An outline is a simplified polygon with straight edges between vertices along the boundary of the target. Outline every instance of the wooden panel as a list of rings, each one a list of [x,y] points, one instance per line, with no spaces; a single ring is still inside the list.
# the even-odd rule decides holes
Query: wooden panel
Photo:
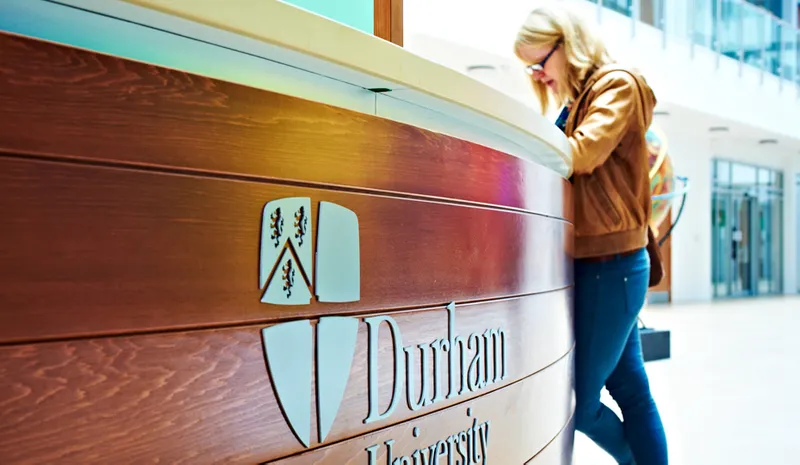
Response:
[[[13,310],[0,312],[0,342],[266,321],[322,314],[393,308],[408,308],[532,293],[564,288],[572,284],[571,269],[564,259],[564,250],[571,241],[571,224],[534,215],[326,190],[5,158],[0,157],[0,198],[14,200],[0,203],[4,226],[0,231],[0,243],[15,245],[0,249],[0,308]],[[331,201],[355,211],[360,221],[361,301],[351,303],[280,306],[262,304],[258,273],[262,210],[268,201],[295,196],[312,198],[312,231],[316,231],[317,201]]]
[[[404,22],[404,17],[403,0],[390,0],[391,5],[391,24],[392,42],[400,46],[403,46],[404,40],[404,30],[403,26]]]
[[[268,461],[305,451],[280,411],[265,362],[259,326],[250,327],[6,346],[0,352],[0,414],[0,455],[5,463],[250,463]],[[554,437],[569,416],[571,362],[565,356],[572,348],[571,290],[534,296],[456,307],[453,334],[463,336],[498,327],[507,333],[506,359],[507,377],[484,388],[411,411],[405,401],[385,420],[363,424],[369,413],[368,325],[361,320],[352,367],[338,416],[325,443],[338,445],[289,460],[292,464],[309,456],[318,463],[342,464],[328,454],[364,463],[365,442],[397,438],[400,453],[410,447],[410,427],[419,426],[425,434],[412,444],[426,445],[443,434],[459,431],[470,421],[463,413],[470,406],[480,421],[491,420],[491,463],[523,463]],[[440,309],[392,314],[405,347],[449,337],[448,310]],[[394,377],[391,334],[384,325],[378,334],[377,381],[381,411],[389,404]],[[430,356],[428,384],[433,395],[434,356]],[[413,423],[405,423],[370,434],[363,434],[416,417]],[[513,445],[518,448],[512,457],[502,450]],[[421,361],[416,357],[412,372],[420,373]],[[561,358],[561,362],[541,372],[543,368]]]
[[[468,142],[388,120],[265,91],[149,65],[0,33],[0,50],[4,50],[0,68],[0,122],[0,152],[38,156],[91,160],[107,163],[159,166],[188,170],[196,174],[219,173],[296,183],[320,183],[406,195],[428,196],[519,208],[556,217],[571,213],[564,198],[568,183],[556,174],[536,164]]]
[[[435,444],[453,445],[455,434],[490,420],[488,462],[508,464],[566,465],[572,407],[572,230],[569,183],[545,168],[471,143],[372,116],[162,68],[0,33],[0,199],[0,380],[0,463],[366,463],[385,461],[386,441],[392,441],[395,458]],[[358,216],[360,296],[356,302],[287,306],[261,303],[259,264],[265,204],[289,197],[309,197],[307,238],[312,247],[298,279],[319,268],[319,201],[333,202]],[[463,338],[466,367],[443,353],[457,335]],[[429,389],[422,406],[413,405],[423,384]],[[327,435],[320,431],[326,411],[333,423]],[[376,333],[373,326],[382,316],[393,322]],[[375,419],[394,399],[400,401],[389,415]],[[270,346],[270,334],[293,336]],[[489,349],[490,341],[504,341],[501,352]],[[352,323],[350,332],[324,329]],[[354,350],[341,352],[349,336]]]
[[[403,0],[374,0],[374,35],[403,47]]]
[[[565,427],[557,437],[543,450],[531,459],[524,464],[526,465],[558,465],[573,464],[574,432],[574,418]]]
[[[375,433],[271,463],[276,465],[339,464],[343,465],[397,463],[407,464],[422,463],[414,461],[415,451],[417,456],[430,455],[432,450],[437,450],[440,464],[463,460],[453,436],[465,431],[474,438],[466,441],[465,451],[472,451],[474,463],[522,464],[552,441],[569,421],[573,411],[572,360],[566,357],[543,372],[507,387],[482,396],[467,404],[454,406],[443,411],[393,426]],[[388,441],[395,441],[392,445],[392,457],[388,457]],[[482,437],[484,432],[488,435],[485,445]]]

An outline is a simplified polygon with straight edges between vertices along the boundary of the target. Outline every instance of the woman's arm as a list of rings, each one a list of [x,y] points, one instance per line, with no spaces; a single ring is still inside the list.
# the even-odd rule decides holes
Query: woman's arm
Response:
[[[595,83],[593,91],[597,94],[580,124],[568,139],[573,151],[573,174],[591,174],[596,168],[604,163],[619,144],[632,124],[639,124],[640,99],[638,87],[634,77],[623,71],[612,71]]]

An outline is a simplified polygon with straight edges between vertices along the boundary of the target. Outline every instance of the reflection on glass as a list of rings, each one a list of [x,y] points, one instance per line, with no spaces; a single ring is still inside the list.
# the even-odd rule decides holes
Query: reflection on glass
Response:
[[[762,50],[764,46],[765,26],[765,19],[766,13],[759,9],[750,5],[742,4],[742,38],[743,58],[744,62],[758,68],[763,68],[764,66]]]
[[[602,6],[627,16],[632,16],[632,0],[603,0]]]
[[[727,161],[719,160],[715,165],[715,178],[717,182],[726,184],[726,185],[730,183],[730,165]]]
[[[758,169],[758,184],[767,186],[771,185],[774,178],[774,174],[771,170],[765,169]]]
[[[718,51],[724,55],[739,61],[741,54],[740,48],[741,42],[741,30],[742,22],[741,3],[737,0],[720,0],[720,20],[717,27],[717,31]]]
[[[655,27],[664,31],[664,0],[640,0],[639,7],[639,20],[644,23]]]
[[[718,160],[713,161],[714,178],[712,196],[712,289],[715,297],[729,297],[781,293],[783,288],[783,208],[782,173],[774,170]]]
[[[693,25],[694,17],[690,12],[693,12],[695,0],[661,0],[664,20],[663,27],[668,37],[683,40],[694,41]]]
[[[795,64],[794,69],[795,73],[794,74],[795,80],[800,88],[800,31],[798,31],[795,38]]]
[[[716,0],[694,0],[693,23],[693,40],[696,44],[707,47],[711,49],[716,49],[716,45],[714,42],[714,30],[716,11]]]
[[[732,186],[737,187],[748,187],[756,184],[757,180],[756,172],[757,172],[756,168],[752,166],[736,163],[732,163]]]
[[[794,79],[795,73],[797,73],[797,40],[796,32],[790,25],[783,23],[781,26],[781,46],[783,51],[781,55],[781,77],[790,81]]]
[[[783,202],[779,194],[768,193],[760,203],[759,230],[759,274],[758,293],[763,294],[772,294],[782,292],[782,269],[783,263],[782,252],[782,216]]]
[[[782,52],[781,29],[781,25],[775,19],[770,16],[765,16],[766,20],[766,39],[764,53],[764,59],[766,70],[776,76],[781,76],[781,56]]]
[[[716,192],[712,194],[712,278],[713,296],[718,297],[730,295],[730,284],[731,282],[729,274],[730,267],[728,261],[731,256],[731,244],[728,229],[728,196],[721,195]]]

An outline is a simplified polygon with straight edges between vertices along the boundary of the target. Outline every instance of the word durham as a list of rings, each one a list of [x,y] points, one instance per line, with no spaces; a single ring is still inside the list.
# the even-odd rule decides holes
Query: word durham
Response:
[[[503,380],[507,376],[506,359],[506,332],[502,329],[487,329],[484,333],[475,332],[465,338],[456,333],[456,307],[452,302],[448,307],[448,337],[417,345],[403,346],[401,331],[395,320],[385,315],[368,318],[364,320],[368,327],[368,373],[369,413],[363,423],[367,424],[389,418],[402,400],[404,387],[409,410],[415,411],[427,406],[468,393],[476,391]],[[394,384],[389,406],[381,414],[379,407],[378,365],[379,341],[379,331],[382,323],[388,324],[393,340],[394,372]],[[420,358],[420,369],[416,369],[416,357]],[[417,374],[422,377],[421,382],[416,381]],[[447,394],[445,398],[445,380],[447,380]],[[432,361],[433,370],[429,369]]]

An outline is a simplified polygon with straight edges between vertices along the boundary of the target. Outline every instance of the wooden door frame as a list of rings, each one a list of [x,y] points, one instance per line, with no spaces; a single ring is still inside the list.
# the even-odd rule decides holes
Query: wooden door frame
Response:
[[[391,42],[399,46],[403,46],[403,0],[374,0],[374,35],[383,39]]]

